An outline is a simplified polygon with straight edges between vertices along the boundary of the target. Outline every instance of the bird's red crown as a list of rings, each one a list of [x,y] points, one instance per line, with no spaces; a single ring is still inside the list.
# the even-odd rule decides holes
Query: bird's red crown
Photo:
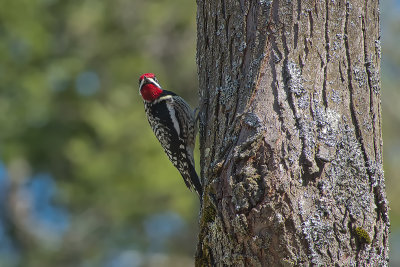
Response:
[[[140,82],[145,78],[155,78],[155,74],[151,73],[146,73],[142,75],[141,75],[139,79],[139,83]]]

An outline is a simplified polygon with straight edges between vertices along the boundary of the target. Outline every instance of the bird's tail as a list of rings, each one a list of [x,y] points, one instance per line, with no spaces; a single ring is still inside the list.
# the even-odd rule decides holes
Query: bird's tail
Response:
[[[202,197],[203,189],[198,176],[193,165],[191,164],[189,164],[189,169],[190,179],[193,187],[197,194],[198,194],[201,200]]]

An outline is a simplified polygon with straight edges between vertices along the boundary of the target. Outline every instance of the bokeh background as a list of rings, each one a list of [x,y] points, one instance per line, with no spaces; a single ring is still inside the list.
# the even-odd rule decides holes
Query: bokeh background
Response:
[[[179,174],[170,163],[153,135],[145,117],[142,101],[138,93],[138,77],[145,72],[155,72],[164,87],[175,91],[187,99],[192,106],[196,106],[198,98],[195,52],[196,38],[196,1],[178,0],[133,1],[129,0],[0,0],[0,267],[65,266],[81,267],[192,266],[198,232],[197,219],[199,204],[196,195],[187,190]],[[391,206],[391,266],[400,266],[400,102],[400,0],[381,0],[382,28],[382,99],[383,107],[384,163],[387,191]]]

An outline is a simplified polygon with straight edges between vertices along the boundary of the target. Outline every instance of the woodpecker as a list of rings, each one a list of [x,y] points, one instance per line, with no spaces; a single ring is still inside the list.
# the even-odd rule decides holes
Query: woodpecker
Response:
[[[181,174],[186,185],[190,190],[194,189],[201,199],[202,195],[202,187],[198,176],[195,170],[194,158],[193,154],[195,143],[195,117],[193,111],[183,98],[170,91],[163,90],[154,74],[152,73],[145,73],[139,77],[139,91],[143,99],[145,111],[150,125],[160,143],[169,159]]]

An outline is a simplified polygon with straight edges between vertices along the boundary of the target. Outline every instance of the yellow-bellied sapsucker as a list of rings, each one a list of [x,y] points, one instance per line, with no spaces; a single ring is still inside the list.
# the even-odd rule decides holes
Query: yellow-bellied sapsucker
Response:
[[[149,122],[152,129],[163,148],[169,159],[181,174],[186,185],[190,190],[194,189],[201,199],[202,193],[202,187],[195,169],[193,153],[195,144],[195,118],[193,111],[183,98],[170,91],[163,90],[154,74],[150,73],[146,73],[139,77],[139,90],[144,102],[145,111]]]

